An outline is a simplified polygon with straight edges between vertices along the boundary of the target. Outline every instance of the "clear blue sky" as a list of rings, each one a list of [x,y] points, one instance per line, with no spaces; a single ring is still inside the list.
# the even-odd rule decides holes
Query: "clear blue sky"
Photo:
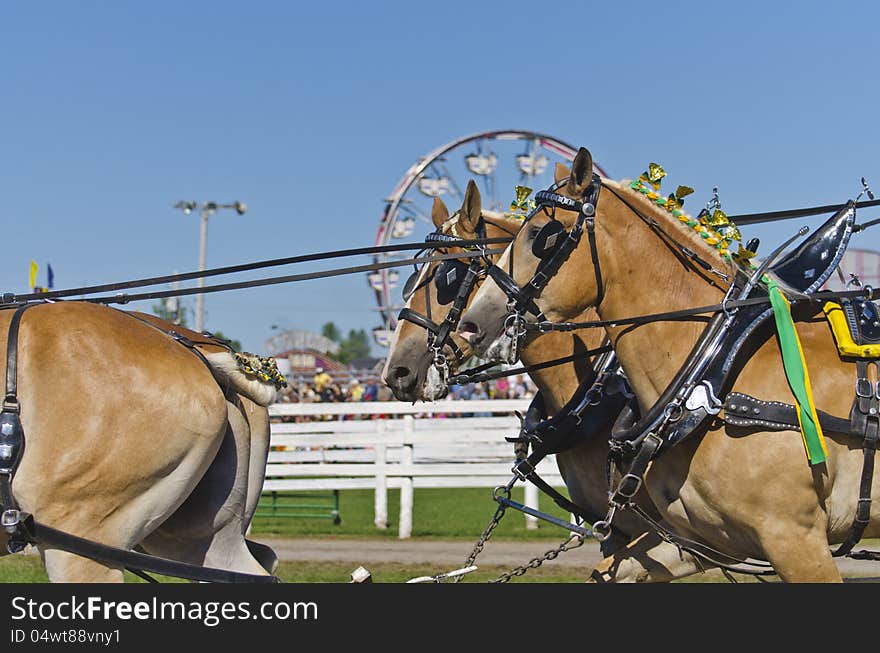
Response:
[[[596,3],[564,2],[213,2],[19,2],[0,5],[0,222],[2,226],[1,291],[26,292],[29,260],[37,260],[43,284],[47,260],[53,266],[59,288],[196,269],[199,220],[170,208],[177,199],[246,201],[247,215],[217,214],[209,224],[209,267],[373,243],[383,200],[415,158],[460,135],[496,128],[533,129],[588,148],[613,177],[636,177],[651,160],[664,164],[672,186],[683,182],[697,189],[691,208],[707,201],[712,185],[718,185],[728,214],[844,201],[857,192],[859,176],[867,176],[880,189],[877,46],[880,10],[875,2]],[[344,329],[375,326],[374,301],[362,274],[354,277],[206,296],[207,327],[239,338],[247,350],[261,351],[271,327],[316,329],[331,319]],[[765,247],[793,231],[797,224],[746,231],[764,237]],[[864,234],[859,246],[876,248],[877,234]]]

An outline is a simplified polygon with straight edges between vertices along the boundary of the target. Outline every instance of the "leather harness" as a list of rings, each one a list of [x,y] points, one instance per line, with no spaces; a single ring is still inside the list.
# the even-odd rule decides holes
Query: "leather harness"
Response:
[[[735,570],[730,564],[742,562],[700,543],[694,543],[675,534],[651,518],[632,502],[651,459],[688,436],[725,408],[725,420],[733,425],[798,430],[795,407],[781,402],[766,402],[729,390],[739,370],[770,332],[762,328],[773,313],[757,295],[767,292],[756,282],[773,258],[795,239],[791,239],[775,251],[749,279],[738,273],[720,307],[675,378],[649,413],[635,424],[637,407],[625,406],[615,424],[608,470],[610,488],[613,467],[629,461],[628,469],[611,492],[608,516],[592,526],[602,540],[609,538],[616,509],[629,508],[641,515],[662,537],[723,568]],[[878,445],[878,414],[880,410],[880,381],[874,387],[866,375],[868,362],[859,361],[855,401],[848,421],[819,411],[821,424],[829,430],[862,438],[864,458],[857,512],[846,541],[833,553],[837,556],[850,554],[869,521],[875,451]],[[809,240],[772,269],[790,290],[810,295],[823,285],[839,262],[854,228],[855,202],[848,202]],[[514,323],[522,318],[521,311],[528,311],[541,320],[545,318],[533,301],[571,252],[567,250],[557,265],[542,270],[544,259],[526,289],[519,289],[511,273],[490,269],[490,275],[507,295]],[[608,189],[677,251],[708,272],[727,277],[664,231],[654,219],[644,215],[611,187]],[[554,193],[536,194],[537,210],[549,205],[580,212],[565,242],[579,240],[583,210],[595,195],[586,196],[582,203]],[[604,293],[595,239],[590,238],[591,256],[596,277],[598,306]],[[591,204],[588,233],[592,236],[595,204]],[[825,265],[817,275],[816,268],[803,265],[804,260]],[[626,321],[636,324],[650,321],[634,318]],[[733,291],[741,291],[735,302],[730,301]],[[747,573],[768,573],[763,569]],[[726,398],[720,401],[716,391]],[[860,552],[862,557],[875,554]]]

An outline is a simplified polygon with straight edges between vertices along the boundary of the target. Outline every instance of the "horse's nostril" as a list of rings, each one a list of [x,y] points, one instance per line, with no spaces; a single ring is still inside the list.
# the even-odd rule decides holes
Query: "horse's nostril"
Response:
[[[393,375],[395,379],[403,379],[411,375],[411,371],[408,367],[402,366],[396,366],[393,371]]]

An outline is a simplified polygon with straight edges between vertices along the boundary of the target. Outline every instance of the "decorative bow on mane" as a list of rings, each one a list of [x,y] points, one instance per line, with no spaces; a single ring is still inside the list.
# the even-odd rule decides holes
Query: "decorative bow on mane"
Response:
[[[528,199],[533,189],[525,186],[516,185],[515,189],[516,197],[510,204],[510,212],[505,214],[506,217],[513,218],[519,220],[524,220],[536,207],[535,201]]]
[[[716,196],[711,204],[715,209],[710,213],[708,209],[703,209],[695,219],[683,211],[684,198],[693,193],[694,189],[688,186],[679,185],[675,192],[665,197],[660,194],[661,181],[667,174],[661,165],[652,162],[639,178],[631,183],[630,187],[643,195],[648,199],[670,212],[675,217],[698,233],[707,244],[713,246],[725,260],[732,260],[746,267],[750,267],[750,259],[756,255],[742,246],[741,241],[742,237],[739,230],[722,210]],[[738,252],[731,254],[728,249],[733,242],[740,242]]]
[[[278,369],[276,360],[271,357],[260,357],[254,354],[246,352],[234,352],[233,355],[239,367],[246,375],[255,376],[264,382],[271,383],[278,389],[288,386],[285,376]]]

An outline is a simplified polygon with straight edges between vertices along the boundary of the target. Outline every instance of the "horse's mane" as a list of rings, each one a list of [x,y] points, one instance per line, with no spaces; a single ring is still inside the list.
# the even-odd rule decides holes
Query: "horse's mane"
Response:
[[[707,255],[712,264],[720,263],[727,268],[721,270],[733,274],[736,268],[735,264],[723,258],[718,250],[704,241],[695,230],[688,226],[664,208],[659,206],[644,195],[631,188],[631,180],[624,179],[618,182],[611,180],[603,179],[603,184],[610,187],[623,196],[624,196],[645,213],[659,222],[668,231],[681,234],[683,238],[694,250]],[[731,248],[735,247],[737,243],[731,243]]]
[[[484,219],[488,218],[491,222],[487,220],[487,224],[503,230],[497,223],[501,223],[512,228],[514,234],[518,231],[522,224],[521,220],[511,217],[503,212],[488,210],[482,210],[481,214]],[[460,214],[457,210],[444,224],[442,230],[444,234],[454,235],[453,228],[457,225]]]

